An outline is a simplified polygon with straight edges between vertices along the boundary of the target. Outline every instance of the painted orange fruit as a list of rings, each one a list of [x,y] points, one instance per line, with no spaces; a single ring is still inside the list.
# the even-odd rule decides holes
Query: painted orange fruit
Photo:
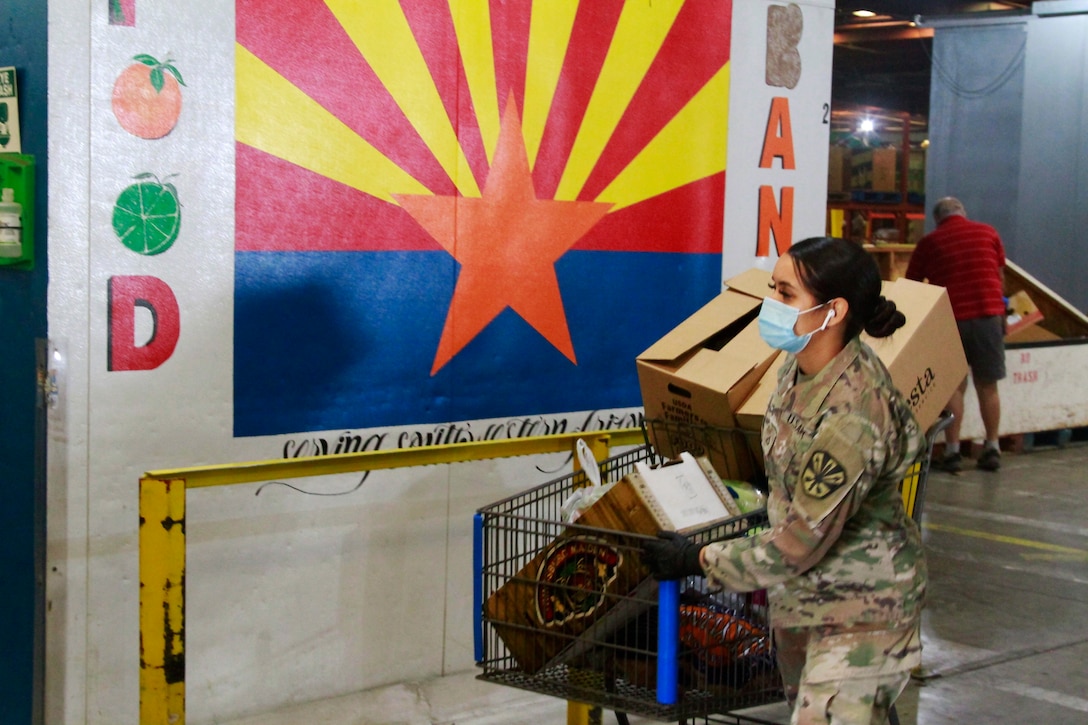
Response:
[[[126,68],[115,81],[112,96],[112,109],[120,125],[128,132],[141,138],[156,139],[167,135],[175,126],[180,114],[182,102],[180,86],[185,85],[180,73],[169,61],[161,62],[149,55],[143,54],[133,57],[136,62]]]

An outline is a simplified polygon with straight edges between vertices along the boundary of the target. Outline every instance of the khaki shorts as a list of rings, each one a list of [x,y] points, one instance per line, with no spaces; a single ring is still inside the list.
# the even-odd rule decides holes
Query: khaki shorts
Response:
[[[1006,377],[1004,342],[1004,320],[1000,315],[959,321],[957,323],[966,358],[970,366],[972,377],[975,382],[988,383],[996,382]]]

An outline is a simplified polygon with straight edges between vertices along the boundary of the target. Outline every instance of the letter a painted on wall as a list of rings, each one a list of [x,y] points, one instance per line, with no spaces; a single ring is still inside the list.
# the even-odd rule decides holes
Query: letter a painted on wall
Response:
[[[150,276],[114,276],[109,279],[108,308],[109,336],[108,347],[108,371],[150,370],[161,366],[174,352],[180,333],[180,315],[177,300],[170,287],[160,279]],[[149,339],[141,345],[136,345],[136,307],[145,308],[152,316],[152,330]]]

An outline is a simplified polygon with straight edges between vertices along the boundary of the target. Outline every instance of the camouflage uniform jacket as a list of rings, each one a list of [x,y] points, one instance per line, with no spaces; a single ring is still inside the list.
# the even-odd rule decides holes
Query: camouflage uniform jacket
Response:
[[[894,386],[882,362],[867,345],[855,338],[816,375],[800,379],[796,357],[789,355],[779,371],[778,386],[769,403],[761,434],[769,484],[768,511],[771,528],[756,535],[707,545],[703,553],[708,579],[730,590],[746,591],[767,588],[774,627],[897,625],[912,622],[920,615],[926,580],[924,553],[918,528],[906,514],[898,488],[907,470],[923,452],[924,438],[909,407]]]

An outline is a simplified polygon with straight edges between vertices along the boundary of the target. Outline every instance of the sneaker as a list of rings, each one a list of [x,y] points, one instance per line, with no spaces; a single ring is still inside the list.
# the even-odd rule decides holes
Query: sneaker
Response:
[[[948,473],[957,473],[961,471],[962,467],[962,455],[958,452],[949,452],[939,462],[937,467],[941,470]]]
[[[977,468],[987,471],[997,471],[1001,465],[1000,460],[1001,456],[999,450],[992,448],[985,448],[979,457],[977,463]]]

